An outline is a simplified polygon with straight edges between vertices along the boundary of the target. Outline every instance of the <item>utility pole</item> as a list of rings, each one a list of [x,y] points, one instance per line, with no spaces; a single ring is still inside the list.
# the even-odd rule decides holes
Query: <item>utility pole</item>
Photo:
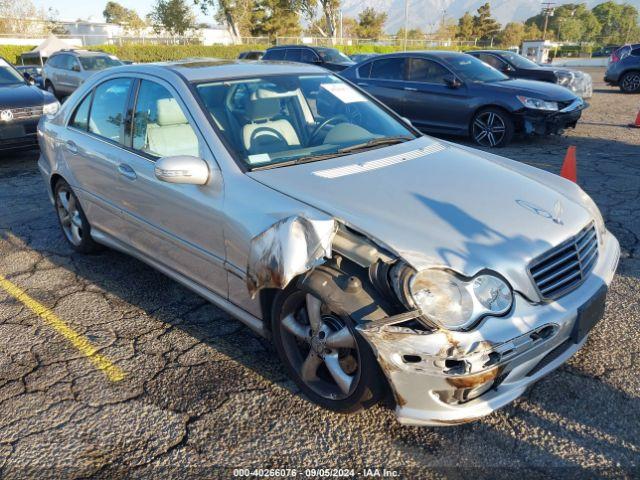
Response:
[[[405,0],[404,21],[404,32],[403,47],[403,51],[407,51],[407,45],[408,23],[409,1],[410,0]]]
[[[543,2],[542,5],[543,6],[542,10],[542,14],[543,14],[545,19],[544,22],[543,35],[542,40],[546,40],[546,34],[548,26],[548,22],[549,18],[550,17],[554,15],[554,9],[553,5],[555,5],[555,3],[551,2]]]

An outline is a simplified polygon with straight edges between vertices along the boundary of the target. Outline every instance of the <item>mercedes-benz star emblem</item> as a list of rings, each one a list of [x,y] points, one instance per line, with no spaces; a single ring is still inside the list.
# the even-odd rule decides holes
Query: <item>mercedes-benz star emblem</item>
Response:
[[[532,203],[525,200],[518,199],[516,201],[519,205],[535,214],[551,220],[555,223],[562,225],[563,224],[560,218],[562,214],[563,210],[562,202],[558,201],[554,204],[554,212],[553,214],[547,210]]]
[[[4,122],[9,122],[13,120],[13,114],[11,110],[4,110],[0,112],[0,120]]]

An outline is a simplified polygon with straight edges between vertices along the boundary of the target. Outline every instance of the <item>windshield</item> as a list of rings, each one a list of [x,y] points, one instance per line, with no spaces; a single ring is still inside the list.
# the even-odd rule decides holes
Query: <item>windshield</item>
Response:
[[[5,60],[0,59],[0,85],[7,85],[24,83],[24,77],[9,64]]]
[[[528,59],[527,58],[513,52],[501,52],[501,56],[508,61],[518,68],[526,69],[539,68],[539,65]]]
[[[325,62],[336,63],[353,63],[353,61],[347,56],[342,53],[336,49],[328,48],[318,48],[317,51],[320,56]]]
[[[506,80],[509,78],[494,68],[480,60],[470,55],[461,55],[457,54],[443,57],[451,66],[455,73],[465,78],[470,81],[477,83],[487,83]]]
[[[84,70],[100,70],[105,69],[110,67],[119,66],[123,64],[118,60],[116,60],[106,55],[102,56],[98,56],[78,57],[81,63]]]
[[[413,139],[417,136],[403,123],[334,75],[321,74],[317,75],[282,75],[198,84],[196,90],[227,144],[235,155],[248,169],[267,168],[330,158],[372,148],[376,148]]]

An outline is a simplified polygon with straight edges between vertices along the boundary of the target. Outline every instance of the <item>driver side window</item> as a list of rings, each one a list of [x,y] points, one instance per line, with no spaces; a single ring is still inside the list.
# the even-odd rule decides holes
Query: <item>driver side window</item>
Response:
[[[480,54],[479,59],[500,71],[504,70],[507,64],[502,60],[495,56],[490,54]]]
[[[160,157],[180,155],[199,156],[200,152],[199,140],[178,102],[166,88],[154,82],[143,80],[140,85],[133,120],[133,148],[153,157]]]

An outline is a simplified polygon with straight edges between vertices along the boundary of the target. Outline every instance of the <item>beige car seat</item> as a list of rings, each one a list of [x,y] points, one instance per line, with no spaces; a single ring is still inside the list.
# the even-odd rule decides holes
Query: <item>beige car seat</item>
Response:
[[[300,146],[300,141],[292,124],[285,118],[276,119],[280,111],[280,98],[272,96],[268,91],[259,89],[250,96],[245,106],[245,113],[250,122],[243,126],[242,135],[242,140],[245,148],[250,154],[275,152],[287,150],[289,146]]]
[[[150,153],[164,157],[166,156],[183,155],[199,156],[199,143],[196,135],[189,123],[177,101],[173,98],[166,98],[157,100],[157,124],[148,124],[146,134],[147,138],[145,150]]]

